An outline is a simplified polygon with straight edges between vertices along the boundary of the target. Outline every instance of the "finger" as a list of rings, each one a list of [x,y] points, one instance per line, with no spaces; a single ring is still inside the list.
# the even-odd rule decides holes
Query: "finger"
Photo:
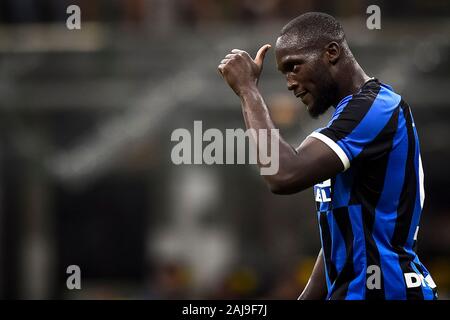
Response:
[[[222,59],[220,63],[221,64],[225,64],[231,60],[229,59],[225,59],[227,58],[223,59]]]
[[[271,48],[271,45],[269,44],[265,44],[267,45],[262,46],[258,51],[254,60],[254,61],[257,65],[261,67],[263,63],[266,52]]]
[[[245,52],[243,50],[239,49],[232,49],[231,51],[232,53],[236,53]]]
[[[228,54],[224,57],[227,59],[230,59],[236,56],[236,54]]]
[[[225,64],[221,64],[218,66],[218,70],[221,75],[223,75],[223,70],[225,66]]]

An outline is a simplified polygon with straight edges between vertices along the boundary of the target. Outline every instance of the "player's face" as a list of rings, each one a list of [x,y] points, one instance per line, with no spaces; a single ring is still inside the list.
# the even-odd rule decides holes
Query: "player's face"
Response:
[[[337,85],[331,75],[330,69],[324,58],[324,54],[319,51],[306,48],[300,49],[294,47],[279,46],[277,41],[276,52],[276,57],[278,68],[286,77],[288,90],[292,90],[296,97],[301,99],[306,106],[310,115],[315,118],[324,113],[336,102]]]

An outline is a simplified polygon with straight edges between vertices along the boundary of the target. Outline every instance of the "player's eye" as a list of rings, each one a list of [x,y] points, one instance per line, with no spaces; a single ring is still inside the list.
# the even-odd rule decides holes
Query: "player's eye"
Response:
[[[285,67],[285,72],[290,73],[297,73],[300,69],[300,67],[302,63],[294,62],[289,62],[291,63],[287,63]]]
[[[288,63],[286,67],[286,70],[289,72],[293,72],[296,65],[294,64],[296,63],[290,62],[292,63]]]
[[[293,74],[294,73],[298,73],[300,69],[300,64],[295,64],[292,69]]]

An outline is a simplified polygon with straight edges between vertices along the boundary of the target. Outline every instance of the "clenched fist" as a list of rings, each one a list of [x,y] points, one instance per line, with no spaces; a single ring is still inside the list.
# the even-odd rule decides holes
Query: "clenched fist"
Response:
[[[266,53],[271,46],[268,43],[259,49],[254,60],[252,59],[247,52],[237,49],[233,49],[230,54],[227,54],[223,60],[219,63],[218,70],[228,84],[239,97],[242,93],[242,92],[257,85],[263,66],[263,61]]]

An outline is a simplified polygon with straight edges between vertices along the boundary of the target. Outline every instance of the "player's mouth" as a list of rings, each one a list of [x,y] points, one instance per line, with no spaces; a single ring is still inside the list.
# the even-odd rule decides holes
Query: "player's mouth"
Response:
[[[305,90],[300,92],[299,92],[294,95],[298,98],[299,98],[306,104],[304,99],[306,95],[309,92]]]
[[[307,93],[307,91],[305,90],[297,93],[295,93],[295,95],[298,99],[299,98],[303,99],[303,98]]]

